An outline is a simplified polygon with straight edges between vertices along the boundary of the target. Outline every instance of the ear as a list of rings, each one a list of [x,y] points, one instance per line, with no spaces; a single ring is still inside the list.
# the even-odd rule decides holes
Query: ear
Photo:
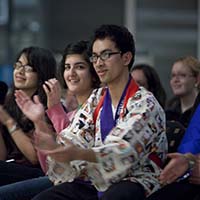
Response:
[[[131,52],[127,52],[122,55],[122,59],[124,63],[124,65],[128,66],[131,61],[131,60],[133,56]]]
[[[200,87],[200,76],[199,74],[196,78],[196,80],[195,87],[199,89]]]

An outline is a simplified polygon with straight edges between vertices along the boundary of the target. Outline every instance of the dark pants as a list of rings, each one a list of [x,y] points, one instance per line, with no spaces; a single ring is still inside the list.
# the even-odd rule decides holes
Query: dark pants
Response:
[[[194,199],[195,200],[200,200],[200,190],[199,193]]]
[[[12,183],[38,177],[43,176],[44,176],[44,174],[40,168],[36,168],[24,166],[23,164],[18,164],[10,162],[8,163],[4,161],[0,161],[0,186],[6,185]]]
[[[200,186],[191,184],[187,182],[177,182],[170,184],[166,186],[154,193],[146,199],[149,200],[186,200],[191,200],[195,199],[195,198],[200,191]]]
[[[41,177],[25,180],[3,186],[0,187],[0,200],[29,200],[41,192],[53,186],[53,185],[52,181],[51,183],[47,176],[42,176],[44,177]]]
[[[97,192],[95,188],[93,186],[84,184],[82,183],[73,182],[71,183],[64,183],[51,188],[43,192],[36,196],[33,200],[41,200],[45,199],[52,200],[54,199],[59,200],[98,200]],[[127,181],[122,181],[122,182],[115,184],[114,184],[105,192],[101,198],[101,200],[143,200],[145,199],[144,194],[144,190],[142,186],[140,184],[134,183]]]
[[[44,199],[52,200],[56,199],[57,200],[98,200],[97,192],[96,189],[92,186],[91,185],[79,182],[66,182],[59,185],[53,187],[40,193],[40,194],[33,198],[33,200],[46,200]]]
[[[121,181],[121,182],[114,184],[105,192],[101,198],[101,200],[144,200],[145,198],[145,193],[144,189],[140,184],[131,182],[129,181]]]

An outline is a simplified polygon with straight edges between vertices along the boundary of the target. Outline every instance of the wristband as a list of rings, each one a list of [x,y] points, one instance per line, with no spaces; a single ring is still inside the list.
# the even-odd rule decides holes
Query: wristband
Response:
[[[184,157],[188,162],[188,170],[191,171],[193,169],[196,162],[195,163],[195,159],[192,158],[188,155],[183,155]]]
[[[12,127],[8,129],[8,130],[11,136],[17,129],[18,129],[20,128],[16,125],[18,124],[16,122]]]

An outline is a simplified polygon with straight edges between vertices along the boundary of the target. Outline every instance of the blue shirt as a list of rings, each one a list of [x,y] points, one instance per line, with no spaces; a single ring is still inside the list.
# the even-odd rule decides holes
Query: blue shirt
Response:
[[[179,146],[178,151],[178,152],[182,153],[186,153],[190,152],[194,154],[196,154],[200,153],[200,104],[199,104],[194,114],[193,115],[191,120],[187,129]]]

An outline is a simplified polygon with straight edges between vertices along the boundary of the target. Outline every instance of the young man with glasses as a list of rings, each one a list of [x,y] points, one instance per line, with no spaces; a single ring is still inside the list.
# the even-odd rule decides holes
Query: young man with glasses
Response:
[[[119,200],[117,199],[130,200],[138,200],[143,199],[150,194],[160,188],[158,177],[166,154],[167,144],[165,133],[165,115],[162,108],[152,94],[143,88],[140,88],[131,77],[129,71],[133,63],[135,54],[135,47],[132,34],[124,27],[115,25],[102,25],[95,31],[92,42],[92,55],[90,59],[101,81],[106,87],[94,91],[83,108],[80,116],[76,128],[69,133],[70,137],[68,137],[67,129],[62,131],[60,135],[60,139],[61,145],[54,149],[44,150],[54,162],[63,163],[63,167],[69,163],[73,170],[75,181],[71,182],[72,178],[71,174],[67,177],[62,175],[61,171],[49,171],[49,178],[55,181],[59,172],[59,181],[63,183],[39,194],[34,200],[45,199],[86,199],[81,193],[85,184],[83,180],[89,179],[98,191],[98,195],[100,199]],[[89,139],[86,133],[90,136],[94,135],[93,140]],[[74,138],[70,133],[74,133]]]

